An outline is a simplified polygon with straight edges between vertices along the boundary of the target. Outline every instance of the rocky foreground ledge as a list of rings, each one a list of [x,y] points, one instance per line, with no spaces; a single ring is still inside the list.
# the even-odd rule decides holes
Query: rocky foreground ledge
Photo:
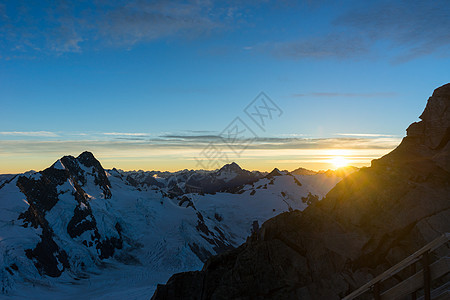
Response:
[[[407,135],[399,146],[389,154],[372,162],[372,166],[350,175],[329,192],[326,198],[302,212],[296,211],[282,214],[268,221],[240,247],[209,259],[201,271],[174,274],[165,285],[159,285],[152,299],[338,299],[346,295],[443,233],[450,230],[450,83],[435,90],[418,122],[408,128]]]

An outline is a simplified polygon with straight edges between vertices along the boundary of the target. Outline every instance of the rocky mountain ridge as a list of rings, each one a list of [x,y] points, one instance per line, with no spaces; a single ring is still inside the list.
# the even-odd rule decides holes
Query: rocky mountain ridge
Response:
[[[137,187],[143,188],[147,187],[160,188],[166,188],[168,196],[175,197],[194,192],[199,193],[205,193],[210,194],[218,192],[232,192],[236,190],[240,187],[246,184],[251,184],[264,177],[264,173],[258,172],[251,172],[243,169],[234,162],[226,165],[219,169],[211,171],[201,170],[184,170],[176,172],[142,171],[119,171],[121,174],[126,175],[129,183]]]
[[[443,233],[450,231],[450,167],[449,163],[450,147],[450,83],[435,90],[428,102],[420,122],[412,124],[407,131],[407,135],[396,149],[382,158],[373,161],[372,165],[348,176],[334,187],[322,201],[317,202],[304,210],[284,213],[269,220],[240,247],[209,259],[201,271],[173,275],[165,285],[160,285],[152,298],[156,299],[340,299],[402,259]],[[393,284],[398,278],[384,284]]]

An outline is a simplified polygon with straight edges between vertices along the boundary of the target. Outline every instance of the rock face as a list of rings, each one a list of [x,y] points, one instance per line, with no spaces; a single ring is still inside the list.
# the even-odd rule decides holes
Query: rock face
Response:
[[[396,160],[406,163],[419,159],[430,160],[446,171],[450,173],[450,129],[449,125],[450,121],[450,84],[445,85],[436,89],[433,94],[429,99],[426,107],[420,118],[422,121],[411,124],[407,130],[407,137],[405,137],[400,146],[395,149],[390,155],[385,157],[378,162],[388,164]]]
[[[88,247],[92,247],[94,253],[98,253],[98,258],[103,259],[112,256],[114,250],[122,248],[122,239],[119,223],[113,230],[116,234],[110,237],[101,236],[98,229],[96,220],[92,213],[90,201],[90,196],[85,189],[92,188],[100,190],[101,197],[105,199],[111,198],[110,183],[102,166],[90,152],[84,152],[76,158],[71,156],[65,156],[50,167],[32,176],[19,176],[16,185],[25,196],[29,206],[27,210],[19,215],[19,220],[23,220],[23,227],[42,228],[41,240],[35,247],[25,250],[26,256],[34,262],[34,264],[41,274],[56,277],[61,275],[65,269],[70,269],[69,256],[55,241],[55,235],[53,229],[48,220],[48,215],[55,206],[62,203],[66,197],[73,197],[77,202],[72,217],[69,221],[66,228],[68,235],[73,239],[82,239],[82,243]],[[73,191],[61,189],[64,184],[73,187]],[[95,184],[91,187],[87,187],[91,183]]]
[[[348,176],[327,194],[326,198],[310,206],[305,210],[285,213],[269,220],[240,247],[209,259],[201,271],[176,274],[164,285],[159,286],[152,299],[340,299],[385,270],[403,259],[444,232],[450,232],[450,132],[450,83],[435,90],[418,122],[408,128],[407,135],[396,149],[384,157],[373,161],[372,165]]]

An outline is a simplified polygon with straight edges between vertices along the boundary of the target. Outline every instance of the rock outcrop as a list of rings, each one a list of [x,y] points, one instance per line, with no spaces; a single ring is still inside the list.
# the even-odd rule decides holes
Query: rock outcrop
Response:
[[[240,247],[209,259],[201,271],[176,274],[164,285],[159,285],[152,299],[339,299],[406,257],[444,232],[450,232],[450,83],[435,90],[418,122],[408,128],[407,135],[396,149],[384,157],[373,161],[372,165],[348,176],[329,192],[325,199],[310,206],[302,212],[296,211],[282,214],[268,221]]]
[[[81,239],[84,246],[93,248],[92,252],[97,254],[100,259],[111,257],[116,249],[122,248],[122,241],[120,225],[118,223],[112,228],[113,236],[101,236],[98,229],[96,220],[92,212],[90,200],[91,196],[85,190],[89,184],[93,184],[90,188],[100,191],[100,197],[106,199],[111,198],[110,184],[105,171],[98,160],[89,152],[84,152],[76,158],[72,156],[65,156],[56,162],[49,168],[30,176],[22,175],[18,177],[16,185],[24,195],[29,205],[28,209],[19,215],[19,220],[23,220],[23,228],[32,227],[42,229],[41,240],[35,248],[25,249],[26,256],[32,260],[41,274],[56,277],[61,275],[66,269],[70,269],[69,256],[66,250],[61,248],[55,241],[56,236],[47,216],[57,204],[63,205],[62,201],[75,200],[77,204],[74,209],[72,217],[67,224],[66,230],[71,239]],[[63,185],[71,187],[73,189],[64,190]]]

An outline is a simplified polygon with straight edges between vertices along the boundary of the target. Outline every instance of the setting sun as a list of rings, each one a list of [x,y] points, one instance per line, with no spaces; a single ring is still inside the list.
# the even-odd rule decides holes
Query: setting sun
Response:
[[[347,166],[349,163],[349,162],[345,157],[339,156],[337,156],[333,158],[332,157],[331,162],[336,169]]]

